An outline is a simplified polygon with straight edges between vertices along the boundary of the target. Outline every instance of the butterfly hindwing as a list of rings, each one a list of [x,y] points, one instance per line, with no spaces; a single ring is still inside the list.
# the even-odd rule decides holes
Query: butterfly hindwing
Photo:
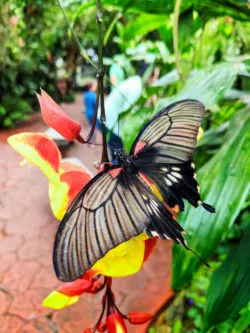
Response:
[[[183,199],[188,200],[193,206],[197,207],[201,203],[198,184],[195,178],[195,172],[192,163],[186,162],[188,163],[170,165],[170,164],[163,166],[153,165],[149,168],[145,166],[141,166],[140,170],[155,183],[162,195],[166,203],[171,207],[178,205],[180,210],[183,211],[184,209],[184,204]]]
[[[173,218],[172,215],[161,200],[154,195],[149,186],[146,186],[138,173],[125,173],[122,168],[111,167],[111,168],[93,178],[90,182],[78,195],[65,216],[59,227],[55,241],[53,258],[55,271],[58,278],[63,281],[71,281],[80,277],[111,249],[123,242],[145,231],[151,238],[157,235],[163,238],[169,238],[184,245],[185,241],[182,235],[183,230]]]

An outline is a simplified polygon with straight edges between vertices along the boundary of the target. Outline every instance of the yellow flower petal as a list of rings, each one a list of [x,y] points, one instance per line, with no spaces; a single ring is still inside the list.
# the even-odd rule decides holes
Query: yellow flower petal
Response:
[[[145,248],[145,243],[144,241],[149,237],[143,233],[119,245],[108,252],[104,257],[97,261],[93,268],[93,269],[98,271],[99,273],[107,276],[118,277],[126,276],[134,274],[139,271],[143,263]]]
[[[55,185],[53,183],[49,183],[49,193],[50,205],[53,213],[56,218],[60,221],[61,221],[66,212],[68,206],[69,200],[69,188],[66,182],[62,182]]]
[[[198,132],[197,141],[199,141],[203,135],[204,133],[204,132],[202,128],[203,127],[200,127]]]
[[[74,296],[70,297],[63,294],[59,292],[55,291],[53,291],[44,299],[42,304],[44,307],[48,307],[54,309],[59,310],[71,305],[77,302],[79,298],[79,296]]]

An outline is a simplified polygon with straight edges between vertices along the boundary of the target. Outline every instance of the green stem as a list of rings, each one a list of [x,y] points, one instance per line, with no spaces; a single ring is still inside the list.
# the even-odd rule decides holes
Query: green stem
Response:
[[[180,77],[180,78],[183,82],[185,78],[184,77],[181,65],[181,59],[179,49],[179,19],[181,3],[182,0],[176,0],[174,9],[174,13],[173,32],[173,46],[176,59],[176,68]]]
[[[104,85],[103,81],[104,77],[103,56],[103,48],[102,27],[102,11],[101,0],[97,0],[96,5],[97,3],[97,12],[96,16],[98,31],[98,66],[97,79],[99,83],[100,95],[101,116],[100,118],[102,130],[102,142],[103,146],[102,157],[102,163],[109,163],[109,159],[108,154],[106,136],[106,120],[104,102]]]

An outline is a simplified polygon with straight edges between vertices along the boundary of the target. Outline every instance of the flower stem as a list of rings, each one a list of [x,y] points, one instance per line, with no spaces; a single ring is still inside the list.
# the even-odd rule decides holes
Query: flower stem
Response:
[[[96,16],[98,32],[98,66],[97,79],[99,84],[100,94],[101,118],[100,116],[100,118],[102,130],[102,142],[103,146],[102,157],[102,163],[109,163],[108,153],[107,149],[106,132],[106,120],[104,102],[104,86],[103,81],[104,77],[103,56],[103,48],[102,27],[102,11],[101,0],[97,0],[96,5],[97,3],[97,14]]]
[[[174,14],[173,33],[173,46],[176,59],[176,68],[181,80],[184,81],[185,78],[184,77],[181,65],[181,59],[179,49],[179,32],[178,34],[179,26],[179,19],[181,3],[182,0],[176,0],[174,10]]]

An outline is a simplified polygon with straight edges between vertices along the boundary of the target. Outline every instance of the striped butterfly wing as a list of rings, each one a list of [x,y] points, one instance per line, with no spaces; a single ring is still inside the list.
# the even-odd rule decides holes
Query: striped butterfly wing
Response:
[[[157,113],[138,135],[131,149],[130,155],[132,155],[134,164],[156,184],[162,195],[166,203],[171,207],[178,205],[182,211],[184,208],[183,199],[187,199],[192,205],[196,207],[201,204],[211,212],[215,211],[212,207],[201,201],[198,184],[195,178],[194,166],[192,160],[196,143],[199,128],[205,113],[205,108],[203,104],[196,100],[184,100],[172,104]]]
[[[54,267],[57,277],[63,281],[71,281],[80,277],[111,249],[115,247],[119,244],[145,231],[151,238],[158,234],[163,238],[170,238],[179,243],[185,246],[185,241],[182,235],[183,230],[174,219],[169,211],[163,203],[154,195],[149,186],[146,186],[139,173],[128,173],[119,167],[112,167],[98,175],[90,181],[88,185],[80,192],[69,209],[59,227],[55,240],[53,257]]]
[[[130,154],[136,157],[140,163],[144,162],[151,165],[156,163],[169,164],[180,164],[188,161],[192,159],[196,143],[197,136],[199,128],[205,113],[205,108],[203,104],[195,100],[184,100],[172,104],[157,113],[138,135],[131,149]]]

